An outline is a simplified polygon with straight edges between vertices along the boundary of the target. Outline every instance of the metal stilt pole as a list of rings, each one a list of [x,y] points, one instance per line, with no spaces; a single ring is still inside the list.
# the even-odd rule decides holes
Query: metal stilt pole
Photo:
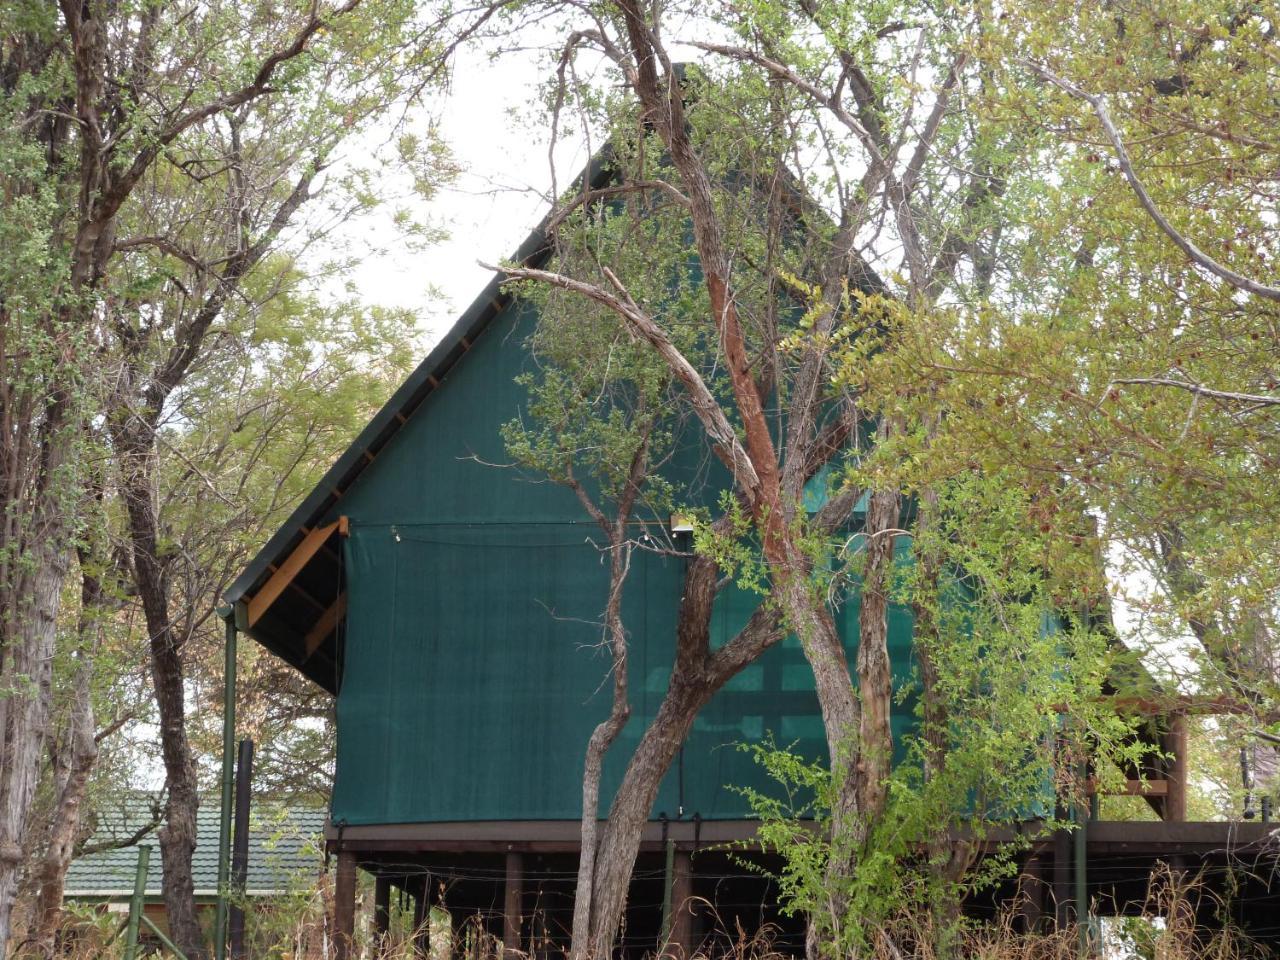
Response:
[[[139,847],[134,890],[130,903],[123,960],[135,960],[137,952],[139,929],[146,893],[146,885],[151,848],[145,845]]]
[[[214,927],[215,960],[225,960],[226,956],[233,784],[234,780],[235,745],[236,669],[237,633],[233,606],[219,609],[225,621],[226,630],[224,676],[223,752],[222,761],[220,826],[218,851],[217,896]]]

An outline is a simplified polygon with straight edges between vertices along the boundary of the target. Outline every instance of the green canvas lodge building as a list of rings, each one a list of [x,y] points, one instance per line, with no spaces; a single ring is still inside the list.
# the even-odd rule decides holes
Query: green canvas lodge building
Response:
[[[497,465],[507,460],[499,428],[521,412],[525,396],[515,380],[531,366],[526,341],[538,320],[535,306],[512,297],[496,276],[229,589],[230,622],[336,697],[337,757],[326,843],[337,860],[337,925],[340,958],[352,925],[356,869],[376,877],[377,922],[385,925],[390,898],[412,898],[420,917],[439,902],[457,919],[476,916],[511,951],[556,952],[567,943],[578,852],[582,759],[590,731],[609,711],[608,664],[597,645],[609,570],[592,538],[600,532],[569,491]],[[711,912],[727,930],[779,923],[781,948],[802,951],[801,921],[779,917],[771,883],[741,867],[757,829],[741,786],[769,789],[760,768],[739,746],[770,735],[814,757],[825,756],[825,742],[810,670],[794,638],[769,650],[728,684],[700,714],[653,808],[637,863],[620,951],[630,958],[663,949],[688,955],[712,929]],[[1185,823],[1185,720],[1174,713],[1153,722],[1146,797],[1160,819],[1139,823],[1088,823],[1083,862],[1066,834],[1032,847],[1023,868],[1023,922],[1036,925],[1066,906],[1087,866],[1088,894],[1100,912],[1143,901],[1147,875],[1161,857],[1191,870],[1255,857],[1269,824]],[[684,570],[681,558],[636,551],[623,613],[631,637],[632,717],[605,764],[602,814],[633,747],[666,691]],[[911,612],[895,607],[889,615],[891,656],[900,679],[911,673]],[[713,630],[723,640],[742,627],[753,602],[729,588],[717,602]],[[1257,880],[1249,924],[1280,936],[1280,900]],[[528,266],[547,262],[551,245],[539,227],[510,259]],[[857,598],[840,610],[845,637],[857,638]],[[897,734],[911,722],[913,705],[902,704],[893,718]],[[611,175],[599,160],[585,174],[597,186]],[[705,451],[695,450],[681,469],[705,469]]]

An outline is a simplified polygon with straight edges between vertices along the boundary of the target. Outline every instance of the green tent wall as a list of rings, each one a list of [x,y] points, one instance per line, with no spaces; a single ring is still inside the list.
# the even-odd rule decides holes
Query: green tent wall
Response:
[[[351,527],[343,552],[348,599],[337,704],[338,746],[332,817],[349,825],[484,820],[576,819],[580,815],[582,762],[588,735],[609,708],[608,659],[598,647],[608,571],[598,548],[599,532],[569,492],[506,467],[499,428],[521,410],[524,391],[513,381],[530,363],[523,344],[537,320],[532,306],[516,302],[503,311],[341,501]],[[789,638],[733,680],[698,717],[679,766],[667,777],[653,810],[675,816],[682,799],[685,818],[728,819],[750,815],[741,787],[775,790],[741,745],[761,742],[766,735],[814,759],[826,753],[811,673],[794,638]],[[671,663],[683,560],[638,551],[627,586],[623,613],[631,638],[633,717],[608,757],[602,794],[603,813],[634,745],[661,701]],[[730,588],[715,608],[713,643],[723,643],[747,620],[756,599]],[[890,649],[898,681],[910,674],[911,614],[898,607],[890,612]],[[855,595],[840,609],[840,622],[852,656],[859,606]],[[687,471],[704,470],[708,457],[696,448],[680,459]],[[912,706],[904,703],[893,716],[896,736],[912,723]]]

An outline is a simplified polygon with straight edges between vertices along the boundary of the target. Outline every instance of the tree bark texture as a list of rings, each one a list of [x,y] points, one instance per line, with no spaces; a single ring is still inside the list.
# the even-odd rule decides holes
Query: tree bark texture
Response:
[[[196,818],[199,802],[195,762],[186,731],[184,670],[182,647],[185,639],[176,629],[169,610],[169,558],[162,553],[156,502],[156,455],[151,424],[135,412],[123,412],[111,428],[115,452],[124,469],[120,484],[129,520],[130,550],[135,583],[142,605],[149,638],[151,676],[158,709],[161,751],[168,791],[165,822],[158,834],[164,878],[163,889],[170,936],[189,960],[205,957],[207,947],[195,911],[192,859],[196,843]]]
[[[676,661],[664,699],[632,755],[603,827],[595,860],[595,877],[587,955],[596,959],[610,956],[624,909],[640,841],[661,784],[685,740],[697,714],[724,684],[783,636],[777,617],[761,608],[736,637],[715,652],[709,650],[711,614],[717,590],[717,567],[713,560],[700,555],[692,560],[685,578],[685,588],[678,619]]]
[[[630,565],[629,545],[619,542],[610,544],[610,588],[605,617],[605,626],[612,655],[613,697],[610,714],[593,730],[587,745],[583,774],[581,837],[579,864],[573,919],[572,960],[591,960],[591,920],[596,887],[596,865],[599,825],[599,791],[605,755],[625,726],[631,714],[627,681],[628,660],[626,631],[621,616],[623,590]],[[625,516],[619,532],[625,536]]]
[[[8,688],[0,699],[0,954],[6,949],[11,935],[11,917],[24,858],[23,842],[29,827],[29,815],[39,778],[51,707],[52,667],[62,586],[68,570],[67,537],[64,496],[68,480],[64,475],[71,455],[73,439],[61,420],[62,403],[54,401],[43,425],[35,509],[25,530],[7,530],[5,547],[16,550],[23,563],[12,565],[6,583],[5,611],[0,611],[0,682]]]
[[[81,551],[81,607],[78,630],[80,644],[66,744],[56,765],[60,770],[56,783],[57,798],[46,848],[36,870],[37,895],[33,925],[28,937],[31,949],[38,956],[51,959],[57,952],[57,936],[62,916],[65,879],[72,857],[81,821],[82,803],[98,754],[91,686],[94,656],[106,602],[105,592],[97,574],[85,566],[89,556]]]

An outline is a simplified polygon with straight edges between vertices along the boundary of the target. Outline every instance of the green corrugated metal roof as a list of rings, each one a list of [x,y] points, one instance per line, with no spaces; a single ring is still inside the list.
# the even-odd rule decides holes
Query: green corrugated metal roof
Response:
[[[322,854],[321,835],[327,815],[322,808],[294,808],[283,810],[264,809],[251,817],[248,872],[246,890],[249,895],[264,895],[284,891],[299,873],[313,875],[321,868]],[[138,855],[137,845],[87,855],[74,860],[69,869],[65,889],[66,898],[129,897],[132,893]],[[197,897],[216,896],[219,808],[212,804],[200,807],[197,819],[197,845],[193,858],[193,877]],[[103,817],[89,844],[128,837],[151,818],[146,808],[140,806]],[[152,846],[147,897],[161,896],[161,863],[157,836],[152,832],[138,846]]]

